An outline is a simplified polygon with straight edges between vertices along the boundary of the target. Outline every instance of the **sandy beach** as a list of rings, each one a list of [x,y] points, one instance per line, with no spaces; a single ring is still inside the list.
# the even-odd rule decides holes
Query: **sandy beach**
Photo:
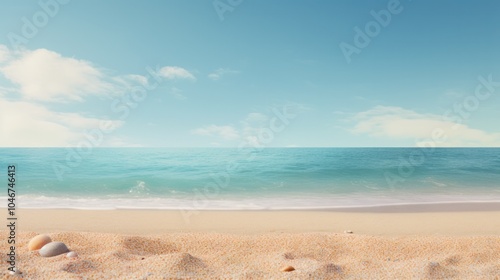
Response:
[[[17,265],[25,279],[500,279],[500,213],[498,204],[444,205],[356,209],[304,211],[196,211],[132,210],[74,210],[18,209],[17,248]],[[70,259],[65,254],[49,258],[42,258],[37,251],[29,251],[27,247],[29,240],[38,234],[47,234],[55,241],[60,241],[79,254],[78,258]],[[6,230],[2,230],[2,251],[5,257],[8,247]],[[8,264],[4,261],[2,279],[16,279],[7,273]],[[295,269],[287,273],[281,270],[289,265]]]

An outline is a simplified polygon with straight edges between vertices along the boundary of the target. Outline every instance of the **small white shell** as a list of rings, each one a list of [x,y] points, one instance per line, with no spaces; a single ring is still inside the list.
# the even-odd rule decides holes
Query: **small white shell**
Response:
[[[69,258],[77,258],[78,256],[78,254],[76,252],[72,251],[68,253],[67,253],[66,257]]]

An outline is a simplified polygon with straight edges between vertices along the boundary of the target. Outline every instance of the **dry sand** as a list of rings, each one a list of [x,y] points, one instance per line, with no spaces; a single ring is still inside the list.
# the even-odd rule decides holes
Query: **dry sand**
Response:
[[[23,273],[24,279],[500,279],[500,211],[489,208],[469,212],[449,211],[406,213],[379,212],[297,211],[205,211],[184,214],[179,211],[150,211],[128,210],[102,211],[72,210],[19,210],[17,240],[18,267]],[[78,259],[69,259],[62,255],[50,258],[43,258],[27,249],[28,240],[39,233],[49,234],[53,241],[62,241],[79,254]],[[3,230],[1,248],[5,259],[7,250],[7,231]],[[4,261],[2,279],[16,279],[6,273],[8,264]],[[281,272],[284,266],[294,266],[293,272]],[[343,233],[346,229],[353,230],[354,234]],[[186,214],[192,214],[187,221]]]

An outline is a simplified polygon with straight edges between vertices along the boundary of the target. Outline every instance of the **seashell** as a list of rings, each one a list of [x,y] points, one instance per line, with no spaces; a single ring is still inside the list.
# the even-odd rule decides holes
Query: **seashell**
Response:
[[[48,235],[41,234],[34,237],[30,240],[28,244],[28,248],[30,251],[37,250],[41,249],[43,246],[53,241],[51,239]]]
[[[65,253],[69,252],[69,250],[65,244],[61,242],[52,242],[45,245],[39,250],[39,254],[43,257],[51,257],[59,255]]]
[[[345,230],[344,233],[349,234],[353,234],[353,231],[351,230]]]
[[[72,251],[68,253],[67,253],[66,257],[69,258],[77,258],[78,256],[78,254],[76,252]]]
[[[282,268],[281,271],[286,272],[290,272],[295,270],[295,268],[291,266],[286,266]]]

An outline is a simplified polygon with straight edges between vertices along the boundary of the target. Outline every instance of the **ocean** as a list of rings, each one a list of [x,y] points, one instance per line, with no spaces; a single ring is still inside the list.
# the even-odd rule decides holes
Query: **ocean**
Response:
[[[494,148],[266,148],[259,149],[215,148],[97,148],[86,150],[71,148],[0,148],[0,178],[7,189],[7,169],[9,165],[16,165],[16,190],[17,208],[127,209],[194,209],[198,210],[223,209],[312,209],[451,202],[481,202],[500,201],[500,149]],[[7,201],[7,190],[1,197]]]

